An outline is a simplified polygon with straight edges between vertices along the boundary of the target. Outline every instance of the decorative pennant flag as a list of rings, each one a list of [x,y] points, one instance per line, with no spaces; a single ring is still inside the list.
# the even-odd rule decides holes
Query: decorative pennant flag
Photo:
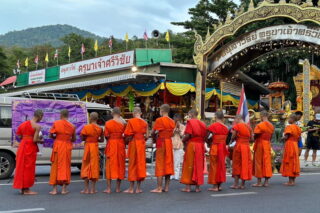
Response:
[[[28,56],[25,60],[25,67],[28,67],[29,63],[28,62]]]
[[[245,123],[247,123],[249,126],[250,124],[249,111],[248,110],[247,101],[245,93],[244,87],[242,84],[241,97],[240,95],[240,100],[237,112],[236,114],[238,115],[242,115],[242,117]]]
[[[86,51],[85,48],[84,44],[82,42],[81,51],[82,56],[85,52]]]
[[[94,49],[95,52],[99,51],[98,50],[98,42],[99,41],[95,40]]]
[[[112,38],[111,36],[108,43],[109,48],[112,48],[113,43]]]
[[[20,60],[18,59],[16,65],[18,70],[19,68],[20,70]]]
[[[166,41],[169,42],[170,42],[170,36],[169,31],[167,31],[165,37]]]
[[[68,56],[70,59],[71,53],[71,47],[69,45],[68,50]]]
[[[148,36],[146,31],[145,31],[143,36],[144,40],[148,41],[146,40],[148,40]]]
[[[45,60],[48,64],[49,61],[48,52],[47,54],[46,52]]]
[[[127,32],[125,35],[125,40],[128,44],[129,40],[129,37]]]
[[[39,60],[39,58],[37,54],[34,60],[34,63],[37,64],[38,64]]]
[[[58,59],[58,49],[55,50],[54,59]]]

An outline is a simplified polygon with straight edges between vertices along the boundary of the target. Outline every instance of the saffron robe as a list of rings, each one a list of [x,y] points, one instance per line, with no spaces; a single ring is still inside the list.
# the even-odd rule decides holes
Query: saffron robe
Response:
[[[81,170],[81,178],[84,179],[88,179],[94,181],[98,180],[100,175],[100,164],[99,159],[100,161],[99,150],[99,144],[98,146],[100,136],[102,136],[102,129],[96,124],[89,124],[84,126],[81,132],[81,135],[86,137],[85,138],[84,154],[83,156]]]
[[[205,148],[204,146],[206,134],[206,125],[198,119],[192,119],[187,122],[185,133],[191,135],[191,137],[187,143],[186,142],[185,150],[183,166],[182,170],[182,174],[180,182],[184,184],[191,185],[200,185],[204,184],[204,177],[205,155]]]
[[[174,166],[173,149],[172,142],[173,132],[175,127],[175,123],[171,118],[167,117],[161,117],[156,120],[154,125],[153,130],[159,131],[158,136],[156,142],[156,155],[155,176],[157,177],[161,176],[174,175]]]
[[[31,121],[24,121],[18,128],[16,134],[23,137],[18,148],[16,158],[16,165],[14,179],[13,188],[18,189],[24,189],[29,188],[33,186],[35,181],[35,167],[38,149],[37,144],[33,141],[34,137],[35,131],[32,126]]]
[[[123,180],[125,177],[125,163],[126,159],[125,146],[124,136],[123,134],[125,129],[125,125],[117,121],[113,120],[110,120],[106,122],[105,127],[105,137],[107,137],[107,145],[105,150],[106,158],[106,179],[116,179]]]
[[[146,146],[145,135],[147,132],[148,125],[147,122],[142,119],[138,118],[133,118],[128,121],[128,122],[124,133],[127,137],[131,135],[132,139],[129,143],[128,152],[129,163],[128,174],[128,181],[142,181],[145,179],[146,175]]]
[[[243,180],[251,180],[252,178],[252,157],[250,149],[250,144],[249,144],[251,136],[251,132],[250,128],[247,124],[243,123],[239,123],[234,125],[233,129],[237,132],[236,139],[236,144],[233,151],[232,168],[232,175],[234,176],[238,176]]]
[[[50,131],[51,134],[55,134],[56,136],[53,146],[51,157],[51,168],[49,184],[52,185],[57,185],[70,184],[71,176],[71,154],[73,146],[71,140],[75,132],[75,128],[69,121],[65,120],[59,120],[55,121]]]
[[[274,126],[269,122],[265,121],[260,123],[255,127],[254,132],[257,136],[255,140],[254,148],[253,175],[258,178],[268,178],[272,177],[272,166],[271,145],[271,140],[274,130]]]
[[[228,134],[228,129],[224,124],[217,122],[213,124],[207,129],[212,133],[213,133],[212,143],[210,149],[210,163],[208,180],[208,184],[220,184],[224,182],[226,182],[226,166],[225,164],[226,156],[228,156],[228,151],[226,147],[226,141]]]
[[[300,127],[295,124],[290,124],[292,125],[288,125],[285,129],[284,134],[289,134],[289,138],[286,141],[284,147],[283,158],[281,167],[280,171],[283,177],[298,177],[300,173],[300,166],[299,153],[298,142],[301,135],[301,131]]]

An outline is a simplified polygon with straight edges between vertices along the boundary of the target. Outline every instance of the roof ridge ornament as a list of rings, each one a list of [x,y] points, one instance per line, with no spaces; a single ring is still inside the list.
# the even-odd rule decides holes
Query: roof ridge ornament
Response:
[[[253,0],[250,0],[249,7],[248,6],[248,11],[253,11],[255,9]],[[281,1],[282,1],[283,0],[281,0]]]
[[[208,40],[210,37],[210,32],[209,25],[207,31],[207,32],[205,40]]]
[[[303,3],[302,2],[301,7],[305,8],[306,7],[313,7],[313,3],[312,0],[305,0],[307,1]]]
[[[227,16],[225,22],[225,24],[230,24],[232,22],[232,18],[230,13],[228,11]]]

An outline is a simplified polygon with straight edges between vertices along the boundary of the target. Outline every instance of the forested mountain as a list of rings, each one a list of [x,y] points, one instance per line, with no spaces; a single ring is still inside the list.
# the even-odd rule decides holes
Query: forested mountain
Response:
[[[23,47],[27,48],[39,45],[48,44],[52,45],[54,47],[62,46],[63,42],[61,40],[61,38],[68,34],[73,33],[89,38],[97,39],[102,42],[103,38],[92,33],[78,28],[73,26],[67,25],[63,25],[57,24],[59,25],[51,25],[39,27],[25,29],[25,30],[16,31],[12,31],[0,36],[0,46],[4,46],[8,47],[15,46]]]

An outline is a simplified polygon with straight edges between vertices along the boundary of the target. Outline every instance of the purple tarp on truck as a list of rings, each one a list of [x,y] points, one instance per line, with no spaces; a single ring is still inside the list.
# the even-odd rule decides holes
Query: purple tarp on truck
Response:
[[[85,103],[79,102],[62,101],[42,100],[33,100],[14,100],[12,103],[12,129],[13,141],[17,141],[16,132],[19,125],[23,122],[32,118],[33,114],[36,109],[40,109],[44,111],[44,116],[40,124],[42,127],[42,131],[44,139],[44,147],[52,147],[53,140],[49,138],[49,131],[52,126],[53,122],[60,119],[60,111],[63,109],[67,109],[69,112],[69,120],[72,124],[76,126],[77,139],[76,144],[81,142],[80,136],[79,136],[83,126],[87,124],[87,112]]]

